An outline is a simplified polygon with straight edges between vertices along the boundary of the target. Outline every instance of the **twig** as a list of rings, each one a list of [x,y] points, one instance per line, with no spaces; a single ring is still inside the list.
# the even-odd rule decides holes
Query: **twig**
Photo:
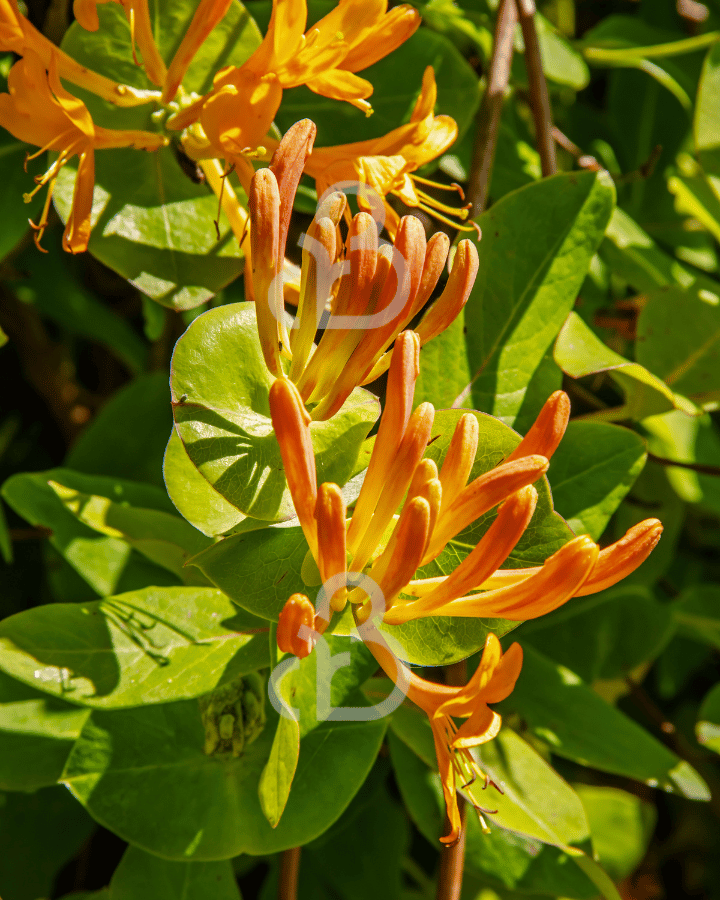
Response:
[[[525,62],[528,75],[532,112],[535,124],[537,148],[541,159],[542,176],[554,175],[557,170],[552,115],[546,81],[543,70],[537,33],[534,20],[535,10],[534,0],[516,0],[525,47]]]
[[[297,847],[285,850],[282,855],[281,860],[278,890],[278,900],[297,900],[298,892],[298,879],[300,862],[301,848]]]
[[[468,201],[472,203],[473,217],[479,214],[486,208],[505,92],[508,83],[513,53],[514,32],[517,21],[517,11],[514,0],[501,0],[497,15],[492,55],[488,74],[486,90],[476,116],[476,130],[467,196]]]
[[[455,844],[441,851],[440,867],[436,900],[459,900],[461,893],[463,877],[466,837],[466,826],[467,806],[463,797],[458,795],[457,800],[461,821],[459,837]],[[459,686],[465,685],[467,681],[467,664],[465,659],[454,664],[445,667],[445,680],[448,685]]]
[[[657,456],[651,453],[647,453],[647,459],[663,466],[677,467],[687,469],[702,474],[711,476],[720,477],[720,466],[715,466],[706,464],[683,462],[679,462],[666,458]]]

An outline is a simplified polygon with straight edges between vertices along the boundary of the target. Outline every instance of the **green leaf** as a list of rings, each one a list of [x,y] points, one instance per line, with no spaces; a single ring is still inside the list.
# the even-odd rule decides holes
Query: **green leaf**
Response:
[[[110,887],[113,900],[241,900],[230,861],[206,862],[175,862],[162,859],[144,852],[137,847],[129,846],[113,875]]]
[[[511,425],[522,406],[529,385],[573,305],[594,254],[603,235],[613,207],[615,195],[612,181],[606,173],[565,173],[528,185],[506,196],[477,219],[484,235],[478,246],[480,268],[465,314],[467,352],[473,378],[454,405],[464,405],[464,399]]]
[[[326,831],[347,806],[364,781],[377,755],[385,730],[385,722],[321,724],[303,740],[293,788],[279,825],[273,830],[263,814],[258,795],[258,781],[270,755],[277,717],[271,709],[263,732],[238,759],[228,754],[207,757],[203,752],[204,734],[198,704],[192,700],[127,710],[93,712],[73,750],[62,778],[96,820],[139,847],[168,859],[201,861],[228,859],[242,853],[267,854],[304,844]]]
[[[526,623],[523,629],[523,639],[588,682],[626,677],[638,666],[656,658],[672,638],[676,628],[669,605],[658,602],[647,587],[623,584],[591,596],[572,600],[559,609],[539,619]]]
[[[517,712],[533,736],[545,743],[553,753],[587,766],[638,780],[691,799],[708,800],[709,794],[706,784],[690,765],[678,757],[638,725],[608,704],[571,671],[554,663],[525,643],[523,669],[512,695],[500,705],[500,710]]]
[[[90,712],[58,699],[52,698],[0,672],[0,790],[31,791],[54,784],[59,780],[68,756]]]
[[[31,524],[51,529],[49,541],[98,595],[102,596],[143,587],[150,583],[157,585],[173,585],[178,583],[178,578],[162,568],[148,561],[124,540],[99,534],[74,516],[66,507],[48,484],[52,480],[78,490],[96,494],[132,505],[172,512],[173,508],[164,492],[153,486],[94,475],[89,476],[66,469],[53,469],[43,473],[13,475],[2,487],[2,495],[11,507]]]
[[[717,98],[720,91],[720,42],[716,42],[709,51],[705,60],[698,89],[694,122],[694,135],[695,147],[702,165],[716,194],[720,197],[720,113],[718,109]]]
[[[601,255],[609,264],[614,273],[620,276],[639,292],[647,292],[666,285],[677,284],[685,288],[705,291],[709,297],[714,294],[720,301],[720,285],[712,279],[682,264],[661,249],[649,235],[623,210],[616,208],[611,219],[600,251]]]
[[[706,696],[701,707],[696,728],[696,735],[699,743],[720,754],[720,685],[715,685]]]
[[[555,510],[564,517],[575,534],[586,534],[598,541],[611,516],[631,487],[644,465],[646,457],[645,441],[629,429],[598,422],[571,422],[553,458],[549,474]]]
[[[244,514],[225,500],[200,473],[190,459],[176,430],[173,428],[167,446],[164,459],[163,472],[168,493],[177,510],[196,528],[208,536],[215,536],[231,530],[245,519]]]
[[[278,721],[269,758],[261,774],[258,786],[258,792],[260,803],[264,815],[273,829],[277,826],[287,803],[300,754],[300,728],[299,721],[282,715]]]
[[[551,81],[567,86],[577,91],[584,89],[590,82],[590,73],[587,65],[581,54],[563,37],[543,15],[536,13],[534,18],[537,32],[544,75]]]
[[[671,606],[673,617],[678,626],[680,634],[711,646],[720,649],[720,585],[709,583],[705,584],[699,583],[682,592],[680,596]]]
[[[206,186],[194,183],[183,171],[170,147],[152,154],[129,149],[106,150],[96,153],[96,182],[94,198],[94,226],[88,250],[154,300],[175,309],[190,309],[206,301],[242,271],[242,257],[226,218],[219,219],[220,238],[216,238],[217,199]],[[113,4],[99,6],[100,30],[87,32],[76,23],[67,31],[61,47],[76,60],[118,81],[142,88],[151,87],[142,69],[134,64],[128,23],[123,10]],[[234,0],[228,12],[195,57],[183,83],[186,90],[202,92],[210,87],[213,73],[223,65],[243,63],[261,42],[255,22],[238,0]],[[168,6],[156,0],[149,5],[160,53],[168,62],[186,31],[197,5],[187,0]],[[152,118],[153,104],[128,110],[112,110],[107,103],[78,90],[96,122],[107,127],[158,130]],[[75,170],[71,164],[62,168],[53,196],[64,221],[70,212]]]
[[[582,802],[588,818],[594,847],[600,863],[614,881],[618,882],[630,876],[642,862],[653,834],[657,815],[654,806],[631,793],[612,787],[582,784],[577,783],[574,787]]]
[[[518,891],[589,900],[597,895],[597,889],[576,866],[571,865],[568,855],[556,848],[494,826],[490,816],[490,834],[483,834],[476,815],[468,811],[466,824],[465,866],[468,873],[479,876],[494,886]],[[425,838],[436,846],[445,826],[443,794],[439,775],[431,770],[406,744],[391,731],[387,736],[396,779],[404,803],[412,819]]]
[[[48,484],[68,510],[80,521],[102,534],[124,540],[153,562],[173,573],[183,581],[192,577],[194,570],[184,568],[189,557],[199,552],[210,544],[210,540],[178,516],[159,510],[142,508],[115,503],[109,498],[75,490],[53,480],[49,480]]]
[[[0,845],[3,849],[0,859],[0,888],[5,900],[34,900],[51,896],[54,881],[61,868],[75,855],[92,831],[92,821],[62,786],[56,786],[42,789],[33,794],[19,793],[0,793]]]
[[[65,463],[67,467],[84,473],[102,475],[147,482],[163,488],[162,467],[163,454],[172,423],[169,388],[166,372],[158,372],[138,377],[113,395],[82,432],[70,450]]]
[[[4,619],[0,624],[0,667],[6,673],[42,691],[82,705],[111,709],[196,697],[239,676],[268,664],[267,635],[258,632],[258,621],[239,612],[225,596],[212,588],[151,588],[90,603],[40,606]]]
[[[327,832],[303,850],[303,867],[316,873],[319,880],[328,886],[330,896],[341,897],[345,900],[397,900],[401,897],[404,863],[410,848],[410,827],[405,811],[387,790],[387,766],[376,765],[368,781],[338,822]],[[317,900],[318,894],[310,893],[311,900]]]
[[[629,419],[640,419],[676,408],[681,409],[689,414],[696,414],[695,406],[682,397],[675,395],[666,384],[640,364],[631,362],[612,350],[603,343],[576,313],[572,312],[558,335],[554,350],[554,359],[564,372],[574,378],[580,378],[592,374],[607,372],[623,393],[625,401],[621,406],[597,411],[592,414],[594,418],[607,421]]]
[[[720,395],[718,376],[720,369],[720,302],[717,296],[710,296],[685,290],[677,285],[650,292],[638,320],[637,360],[665,381],[671,388],[700,402],[704,399],[717,399]]]
[[[714,236],[716,240],[720,240],[720,199],[713,191],[710,182],[706,176],[699,174],[691,176],[674,176],[668,179],[668,189],[675,197],[675,207],[678,213],[694,217]]]
[[[221,496],[246,515],[271,521],[291,518],[294,510],[285,479],[280,451],[272,428],[268,396],[274,378],[267,369],[260,349],[254,303],[228,305],[211,310],[195,319],[177,344],[173,355],[171,383],[176,429],[192,462]],[[361,446],[378,414],[379,406],[375,396],[358,387],[340,411],[330,421],[313,423],[311,431],[319,481],[331,481],[344,485],[354,472]]]

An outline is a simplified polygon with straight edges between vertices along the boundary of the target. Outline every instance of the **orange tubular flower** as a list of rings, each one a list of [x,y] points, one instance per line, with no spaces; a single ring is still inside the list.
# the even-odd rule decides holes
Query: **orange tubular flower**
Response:
[[[306,173],[315,179],[318,195],[323,195],[332,185],[349,181],[367,184],[384,199],[391,193],[409,207],[416,207],[456,229],[460,224],[447,217],[463,220],[469,215],[469,207],[456,208],[440,202],[425,191],[423,186],[435,184],[413,174],[418,168],[434,160],[447,151],[457,138],[458,130],[455,120],[445,115],[434,116],[437,92],[433,68],[427,67],[424,74],[421,91],[408,124],[400,126],[382,137],[343,145],[315,148],[307,161]],[[399,216],[385,199],[386,227],[393,237],[399,225]],[[360,194],[357,200],[363,209],[370,207]]]
[[[136,43],[140,50],[148,78],[159,87],[164,84],[167,72],[154,39],[147,0],[74,0],[73,10],[76,19],[83,28],[90,31],[97,31],[99,27],[97,8],[98,3],[118,2],[122,5],[130,27],[133,52],[136,64],[135,47]]]
[[[286,603],[279,617],[276,636],[278,647],[281,652],[294,654],[300,658],[308,657],[314,646],[312,635],[304,638],[301,633],[303,626],[312,630],[314,615],[314,608],[308,598],[301,594],[293,594]]]
[[[38,247],[46,225],[54,185],[61,167],[76,154],[79,159],[72,209],[63,237],[63,248],[72,253],[86,251],[90,233],[94,177],[94,152],[95,148],[134,147],[139,149],[154,150],[164,145],[167,140],[160,135],[139,131],[109,130],[95,126],[85,105],[62,87],[58,74],[55,55],[50,58],[50,70],[47,74],[43,62],[34,52],[30,51],[10,69],[8,78],[9,94],[0,94],[0,125],[20,140],[39,146],[40,150],[27,159],[33,159],[47,150],[56,151],[59,155],[44,175],[36,178],[37,187],[26,196],[26,200],[44,185],[49,184],[48,195],[39,223],[34,225]]]
[[[50,68],[51,60],[55,59],[58,73],[61,78],[88,90],[118,106],[134,106],[143,104],[158,98],[158,92],[138,90],[127,85],[121,85],[82,66],[57,47],[36,29],[20,12],[16,0],[0,0],[0,49],[24,56],[31,52],[39,57],[46,69]]]
[[[169,127],[181,130],[199,122],[207,141],[206,155],[223,157],[240,168],[243,156],[256,152],[262,145],[280,104],[283,89],[305,84],[317,94],[349,102],[367,112],[371,111],[366,99],[372,92],[372,84],[352,73],[369,66],[389,53],[406,40],[419,26],[419,14],[409,6],[399,6],[387,13],[387,0],[343,0],[305,35],[307,9],[305,0],[274,0],[269,28],[260,46],[242,66],[225,68],[216,74],[212,90],[168,121]],[[215,14],[203,20],[196,16],[186,37],[171,65],[163,96],[164,103],[172,100],[200,39],[211,21],[217,21],[224,4],[207,0],[206,4]]]
[[[499,702],[510,695],[520,674],[523,656],[521,646],[514,642],[504,655],[497,637],[492,632],[488,635],[479,665],[466,686],[453,687],[424,680],[402,664],[393,654],[382,636],[373,625],[367,624],[362,627],[363,640],[385,672],[394,681],[407,685],[406,696],[427,714],[431,726],[450,828],[449,834],[441,838],[442,843],[453,844],[459,836],[461,822],[457,801],[456,775],[460,777],[462,786],[467,787],[479,777],[486,787],[491,783],[488,777],[479,767],[469,749],[487,742],[498,735],[502,718],[487,705]],[[481,814],[494,812],[476,807],[484,830],[489,831]],[[453,718],[466,718],[466,722],[458,729]]]
[[[426,402],[411,413],[414,388],[418,374],[419,338],[406,330],[395,341],[388,378],[387,400],[364,481],[348,525],[339,488],[323,484],[318,495],[311,458],[310,420],[304,410],[301,395],[288,379],[277,379],[271,391],[271,414],[288,472],[288,482],[302,526],[324,581],[345,571],[366,573],[382,592],[384,623],[395,626],[428,615],[505,618],[518,621],[538,617],[559,607],[573,597],[601,590],[620,581],[646,559],[663,530],[658,520],[649,520],[631,529],[623,539],[602,551],[587,535],[574,538],[547,559],[542,566],[518,570],[500,569],[530,524],[538,496],[532,484],[544,474],[569,420],[569,400],[561,391],[551,396],[518,449],[499,465],[468,483],[478,444],[478,425],[472,413],[460,417],[440,472],[433,461],[422,458],[431,435],[434,411]],[[497,517],[480,541],[450,575],[414,580],[415,570],[436,558],[457,534],[499,505]],[[356,586],[347,596],[359,621],[365,621],[374,611],[364,589]],[[336,594],[331,609],[342,609],[346,596]],[[273,402],[273,395],[288,397],[287,408]]]
[[[401,220],[394,243],[380,246],[375,221],[364,211],[352,218],[344,246],[336,227],[346,207],[343,194],[331,194],[321,203],[304,240],[297,322],[288,336],[283,323],[281,270],[292,203],[303,166],[312,149],[315,128],[307,119],[292,127],[279,144],[269,168],[255,172],[249,189],[252,248],[252,293],[256,301],[261,344],[269,370],[279,378],[281,354],[292,360],[289,375],[315,420],[326,420],[337,412],[355,387],[377,379],[390,365],[390,346],[402,330],[425,307],[442,273],[449,249],[449,240],[445,234],[436,234],[427,242],[420,220],[410,215]],[[458,245],[450,278],[440,297],[429,307],[415,329],[421,346],[452,322],[469,298],[478,265],[477,249],[467,239]],[[333,310],[317,348],[313,349],[313,338],[329,299]]]

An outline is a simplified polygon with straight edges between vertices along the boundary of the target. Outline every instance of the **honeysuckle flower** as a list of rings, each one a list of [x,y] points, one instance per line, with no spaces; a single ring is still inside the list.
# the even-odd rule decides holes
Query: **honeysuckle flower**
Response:
[[[0,50],[13,52],[22,57],[31,52],[39,56],[46,69],[50,68],[52,58],[56,60],[57,71],[60,77],[78,86],[88,90],[118,106],[135,106],[149,102],[159,97],[157,92],[139,90],[130,86],[119,84],[82,66],[43,35],[20,13],[16,0],[0,0]]]
[[[412,332],[403,332],[395,342],[389,373],[385,407],[361,490],[348,523],[340,489],[335,485],[317,485],[310,433],[311,421],[296,387],[286,378],[278,378],[269,392],[271,413],[297,515],[324,581],[346,571],[367,574],[383,597],[382,621],[391,626],[429,615],[506,618],[520,622],[553,611],[573,597],[601,590],[621,580],[645,560],[661,535],[662,525],[653,518],[630,530],[624,538],[602,551],[587,535],[576,536],[548,558],[542,566],[506,572],[501,568],[531,522],[538,495],[531,485],[544,474],[569,420],[569,400],[561,390],[551,396],[523,441],[503,462],[468,483],[478,445],[478,423],[471,413],[460,417],[439,472],[433,460],[422,458],[431,435],[434,409],[425,402],[412,411],[414,388],[419,369],[419,338]],[[477,545],[448,576],[415,579],[416,570],[437,558],[452,539],[479,518],[499,506],[497,517]],[[337,591],[329,604],[338,611],[351,601],[361,622],[375,612],[365,590],[357,586],[349,592]],[[328,622],[316,619],[316,630],[322,631]]]
[[[417,169],[441,156],[456,140],[458,132],[457,123],[447,115],[434,115],[437,92],[433,68],[428,66],[424,73],[421,91],[412,113],[409,123],[394,129],[382,137],[343,145],[314,148],[306,163],[305,172],[315,179],[318,196],[322,195],[335,184],[354,181],[370,185],[381,197],[396,196],[407,206],[419,208],[430,215],[454,227],[459,227],[459,222],[467,218],[469,207],[456,208],[440,202],[424,189],[427,185],[438,186],[426,179],[413,174]],[[389,234],[394,236],[399,226],[400,217],[386,200],[384,204],[386,217],[385,224]],[[358,201],[361,208],[368,208],[359,194]],[[461,193],[459,186],[452,186]]]
[[[321,203],[304,239],[298,312],[295,326],[288,334],[282,314],[283,282],[281,275],[290,214],[300,174],[313,146],[315,128],[307,119],[291,128],[280,143],[269,167],[255,172],[249,190],[252,249],[252,291],[256,304],[260,340],[268,370],[278,378],[284,374],[280,357],[290,358],[289,378],[295,383],[314,420],[328,419],[337,412],[355,387],[375,380],[390,364],[389,347],[397,336],[426,305],[440,278],[448,255],[449,239],[440,232],[427,241],[420,221],[412,215],[401,219],[394,244],[380,243],[374,218],[362,211],[351,220],[346,241],[340,240],[337,225],[347,206],[343,194],[331,193]],[[472,241],[460,241],[446,287],[424,314],[415,330],[421,346],[453,322],[469,297],[478,266],[477,251]],[[324,335],[315,349],[312,342],[329,298],[332,304],[332,316],[324,325]]]
[[[351,103],[367,112],[371,110],[366,98],[372,93],[372,85],[354,73],[371,65],[403,43],[419,26],[419,16],[416,10],[403,4],[387,12],[387,0],[343,0],[305,35],[307,8],[305,0],[275,0],[268,31],[259,47],[242,66],[222,69],[216,74],[211,91],[168,120],[168,126],[181,130],[197,123],[201,126],[212,154],[224,158],[230,164],[241,165],[241,158],[261,147],[279,107],[283,90],[304,84],[318,94]],[[172,100],[200,39],[211,19],[196,16],[170,69],[163,95],[164,103]],[[217,21],[224,4],[207,2]]]
[[[161,57],[154,39],[148,4],[148,0],[74,0],[73,9],[76,20],[86,30],[97,31],[99,27],[97,8],[98,3],[116,2],[122,6],[130,27],[133,54],[136,64],[135,47],[139,48],[148,78],[158,86],[163,86],[167,74],[164,62]]]
[[[86,250],[90,233],[94,177],[94,149],[125,147],[154,150],[167,143],[161,135],[140,131],[111,130],[95,126],[85,105],[61,86],[55,56],[51,55],[49,73],[40,57],[31,50],[11,68],[8,78],[9,94],[0,94],[0,125],[20,140],[40,147],[39,151],[27,158],[32,160],[45,151],[56,151],[58,155],[45,174],[36,178],[37,188],[25,195],[26,201],[44,186],[48,185],[47,198],[38,224],[33,226],[38,246],[46,225],[55,181],[62,166],[75,156],[79,159],[71,212],[63,236],[63,247],[73,253]]]
[[[387,675],[396,683],[402,683],[408,698],[425,712],[430,722],[450,828],[450,832],[439,839],[444,843],[453,844],[459,836],[461,822],[457,801],[456,776],[460,779],[462,787],[467,787],[479,778],[486,789],[491,782],[472,755],[471,748],[487,742],[498,735],[502,718],[487,705],[506,699],[513,690],[521,670],[523,657],[521,646],[514,642],[504,654],[496,635],[488,634],[479,665],[466,685],[457,687],[434,683],[421,678],[398,660],[379,631],[370,622],[361,627],[363,640]],[[493,813],[476,805],[482,827],[488,831],[482,812]],[[465,722],[458,728],[453,718],[466,718]]]

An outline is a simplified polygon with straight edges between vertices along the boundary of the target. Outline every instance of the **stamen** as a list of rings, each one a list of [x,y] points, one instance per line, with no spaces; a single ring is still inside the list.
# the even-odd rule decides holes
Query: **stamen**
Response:
[[[417,190],[417,194],[423,203],[429,207],[452,216],[456,216],[462,220],[466,219],[472,206],[472,203],[460,208],[450,206],[442,203],[438,200],[425,192],[421,190]]]

